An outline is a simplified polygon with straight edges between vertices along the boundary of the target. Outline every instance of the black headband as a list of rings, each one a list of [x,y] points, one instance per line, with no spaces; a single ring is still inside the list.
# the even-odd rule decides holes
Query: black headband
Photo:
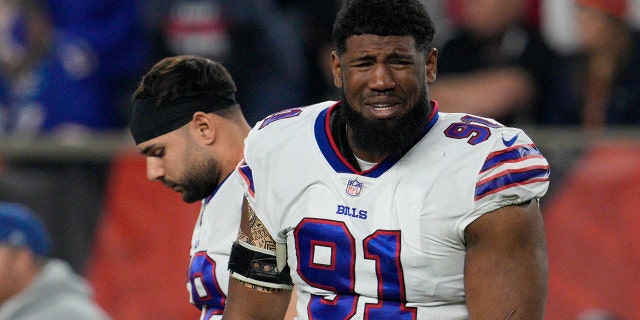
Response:
[[[222,96],[210,94],[191,97],[181,97],[161,108],[156,108],[154,102],[147,100],[134,100],[131,120],[130,125],[131,131],[136,144],[144,142],[177,129],[190,122],[194,113],[200,111],[207,113],[218,110],[230,107],[236,104],[234,93],[231,93],[226,96]]]

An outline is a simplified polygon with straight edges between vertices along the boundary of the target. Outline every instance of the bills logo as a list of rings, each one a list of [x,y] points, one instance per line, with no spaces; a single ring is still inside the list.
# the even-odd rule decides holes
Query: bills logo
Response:
[[[349,180],[347,184],[346,191],[347,194],[354,197],[360,195],[363,185],[363,183],[357,180]]]

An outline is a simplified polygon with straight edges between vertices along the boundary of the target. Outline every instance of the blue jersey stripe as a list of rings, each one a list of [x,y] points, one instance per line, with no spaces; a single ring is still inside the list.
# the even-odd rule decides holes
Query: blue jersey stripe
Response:
[[[542,157],[542,155],[535,145],[519,145],[521,146],[514,147],[490,154],[487,158],[480,172],[484,172],[503,163],[512,161],[517,160],[523,160],[532,156],[537,156]]]
[[[518,171],[508,172],[504,175],[500,175],[481,183],[476,186],[475,196],[476,200],[490,194],[512,187],[518,185],[522,185],[535,182],[548,180],[550,171],[548,166],[536,166],[536,167],[523,171]]]
[[[255,193],[254,184],[252,175],[252,171],[250,167],[245,163],[243,163],[238,169],[240,174],[245,181],[249,188],[249,191],[252,197],[253,195],[254,197]]]
[[[320,149],[325,158],[337,173],[351,173],[357,171],[345,161],[342,160],[338,152],[335,152],[330,140],[329,133],[331,131],[324,127],[329,121],[329,117],[328,115],[335,106],[321,111],[315,121],[314,128],[315,138]]]

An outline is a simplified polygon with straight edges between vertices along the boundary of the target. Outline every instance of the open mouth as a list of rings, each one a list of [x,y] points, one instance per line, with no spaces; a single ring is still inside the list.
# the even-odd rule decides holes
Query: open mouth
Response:
[[[372,115],[377,118],[387,118],[396,116],[400,109],[400,103],[375,103],[373,104],[368,104],[366,105],[369,109]]]
[[[392,108],[396,104],[385,104],[387,105],[381,104],[374,104],[376,105],[371,105],[372,108],[376,110],[387,110]]]

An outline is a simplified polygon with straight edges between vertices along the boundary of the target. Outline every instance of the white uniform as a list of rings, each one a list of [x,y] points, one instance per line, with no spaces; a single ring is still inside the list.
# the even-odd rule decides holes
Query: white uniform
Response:
[[[468,319],[463,283],[463,268],[465,256],[464,228],[483,214],[508,205],[520,204],[544,195],[548,187],[549,165],[523,130],[505,127],[491,120],[463,114],[438,113],[436,103],[426,133],[416,145],[399,160],[389,159],[364,172],[355,171],[338,152],[329,131],[328,116],[336,106],[334,101],[303,108],[288,110],[266,118],[252,130],[245,142],[245,163],[238,167],[238,178],[244,183],[250,204],[276,241],[287,245],[287,263],[298,292],[297,312],[300,319]]]
[[[191,259],[188,274],[187,288],[190,295],[190,302],[202,310],[200,319],[204,320],[213,319],[221,319],[228,291],[229,274],[228,267],[229,256],[232,244],[236,240],[241,218],[243,195],[243,189],[236,179],[230,176],[226,179],[212,195],[207,198],[203,199],[199,217],[194,229],[190,253]]]

